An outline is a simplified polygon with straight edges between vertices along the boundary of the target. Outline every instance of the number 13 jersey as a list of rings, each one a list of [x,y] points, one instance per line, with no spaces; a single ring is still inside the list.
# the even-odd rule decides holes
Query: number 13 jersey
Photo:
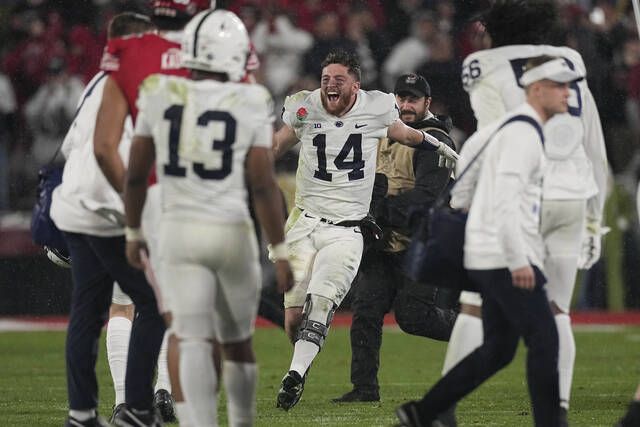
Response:
[[[224,83],[212,80],[195,81],[185,78],[156,74],[146,79],[141,86],[137,103],[139,112],[134,135],[152,137],[155,145],[157,174],[162,185],[161,202],[163,217],[184,220],[198,220],[227,223],[237,223],[249,220],[245,179],[245,159],[252,146],[271,148],[273,131],[273,103],[270,95],[264,87],[258,84]]]
[[[368,214],[375,175],[377,150],[379,140],[387,135],[387,129],[399,116],[394,96],[383,92],[358,90],[356,102],[349,112],[339,118],[326,112],[321,101],[320,88],[313,91],[302,91],[288,97],[285,101],[282,116],[284,123],[293,129],[301,144],[296,179],[296,189],[295,202],[297,207],[310,213],[336,222],[346,220],[360,220]]]

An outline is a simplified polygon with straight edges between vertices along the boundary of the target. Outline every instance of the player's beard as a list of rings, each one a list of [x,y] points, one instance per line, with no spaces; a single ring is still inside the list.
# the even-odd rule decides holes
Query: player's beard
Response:
[[[351,102],[354,92],[350,89],[343,88],[342,90],[330,89],[332,90],[326,89],[321,91],[321,98],[323,106],[328,113],[335,116],[340,116],[345,113]],[[338,92],[338,99],[333,99],[327,94],[330,92]]]

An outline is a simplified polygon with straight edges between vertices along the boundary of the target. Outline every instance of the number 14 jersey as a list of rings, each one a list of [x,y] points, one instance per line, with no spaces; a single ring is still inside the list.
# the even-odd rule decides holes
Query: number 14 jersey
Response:
[[[297,207],[310,213],[333,221],[354,220],[362,219],[368,214],[375,175],[377,150],[379,140],[387,135],[387,129],[399,116],[394,95],[376,91],[358,90],[356,101],[350,111],[339,118],[327,113],[321,102],[320,89],[312,91],[302,91],[288,97],[285,101],[282,116],[284,123],[293,129],[301,144],[296,179],[296,191],[295,202]]]

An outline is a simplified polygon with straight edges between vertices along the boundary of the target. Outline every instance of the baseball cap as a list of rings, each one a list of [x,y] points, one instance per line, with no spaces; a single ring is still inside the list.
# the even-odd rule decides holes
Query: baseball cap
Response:
[[[567,83],[581,80],[584,78],[584,74],[578,71],[571,69],[566,61],[561,58],[557,58],[535,67],[525,72],[520,79],[520,83],[524,86],[527,86],[537,81],[544,80],[549,80],[560,83]]]
[[[413,73],[401,75],[397,80],[394,89],[394,94],[400,95],[404,93],[408,93],[417,97],[430,97],[431,95],[430,87],[425,78],[420,75]]]

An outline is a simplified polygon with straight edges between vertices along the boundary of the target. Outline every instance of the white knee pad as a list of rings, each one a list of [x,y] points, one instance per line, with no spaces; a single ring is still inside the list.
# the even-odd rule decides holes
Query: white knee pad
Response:
[[[303,309],[302,321],[298,333],[298,340],[302,340],[314,343],[321,349],[325,340],[331,322],[335,311],[337,307],[331,299],[318,295],[312,294],[308,294]]]
[[[202,339],[207,340],[215,338],[215,331],[213,317],[212,313],[201,313],[197,314],[174,314],[173,325],[173,329],[177,337],[181,339]]]

